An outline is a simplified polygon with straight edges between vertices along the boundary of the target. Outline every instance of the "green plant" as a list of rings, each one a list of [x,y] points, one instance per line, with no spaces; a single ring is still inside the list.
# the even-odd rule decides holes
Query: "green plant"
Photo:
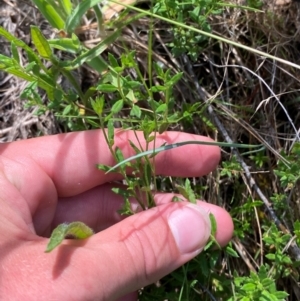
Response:
[[[269,275],[271,275],[276,279],[283,277],[287,277],[292,271],[291,267],[293,263],[292,262],[288,254],[283,251],[291,238],[291,234],[285,234],[278,230],[275,225],[271,225],[271,227],[266,231],[264,235],[263,240],[265,242],[266,246],[270,248],[270,253],[266,254],[266,258],[270,260],[273,264],[272,268],[269,272]]]
[[[154,13],[175,21],[179,23],[186,23],[187,19],[195,27],[207,32],[212,32],[208,20],[209,15],[220,14],[222,10],[218,2],[213,0],[203,1],[196,0],[191,2],[181,1],[170,1],[162,0],[156,2],[153,8]],[[169,43],[175,56],[178,56],[183,53],[188,53],[194,60],[198,57],[198,53],[202,50],[207,40],[207,37],[192,31],[186,31],[185,29],[178,27],[174,27],[172,32],[174,36],[173,42]]]
[[[288,295],[286,292],[277,290],[273,278],[268,275],[267,268],[262,265],[257,273],[251,272],[249,277],[239,277],[236,274],[234,279],[235,285],[235,292],[234,296],[227,301],[239,300],[244,301],[265,300],[284,301]]]
[[[300,144],[296,143],[291,151],[291,153],[287,156],[286,157],[291,163],[291,164],[288,169],[286,166],[285,166],[280,162],[274,172],[279,178],[282,185],[284,189],[292,189],[296,184],[300,177],[299,162],[298,163],[300,152]]]
[[[199,59],[199,52],[205,52],[212,38],[218,40],[223,53],[230,44],[229,58],[238,48],[240,56],[258,54],[296,69],[300,67],[292,62],[248,46],[248,36],[242,42],[226,37],[214,35],[212,17],[216,14],[219,18],[224,7],[238,9],[236,5],[211,1],[159,1],[151,4],[149,10],[136,9],[137,15],[122,15],[118,20],[105,23],[98,1],[82,1],[79,5],[69,0],[47,1],[33,0],[48,21],[60,33],[53,39],[46,39],[37,26],[31,26],[31,37],[35,50],[2,28],[0,34],[11,43],[11,56],[0,55],[0,69],[26,80],[28,84],[22,94],[28,106],[39,106],[38,115],[48,110],[53,110],[67,131],[95,128],[102,128],[108,145],[116,162],[115,166],[97,166],[101,171],[121,173],[127,185],[127,189],[114,188],[114,192],[120,194],[125,201],[120,214],[134,214],[130,205],[130,199],[135,197],[141,208],[145,210],[155,205],[151,191],[163,186],[165,190],[178,192],[192,202],[199,198],[208,199],[231,210],[235,225],[235,239],[246,246],[246,252],[238,254],[248,254],[254,267],[250,273],[244,267],[243,260],[237,254],[240,245],[232,244],[222,251],[213,243],[217,230],[213,225],[212,235],[206,251],[194,260],[160,281],[161,287],[152,286],[143,290],[141,300],[167,299],[172,300],[200,300],[209,300],[211,295],[220,300],[282,300],[288,297],[283,291],[281,277],[298,280],[298,264],[292,261],[285,249],[292,237],[289,233],[284,233],[271,224],[263,202],[246,180],[239,156],[234,155],[226,156],[216,174],[202,179],[167,179],[156,177],[152,161],[159,152],[195,142],[191,141],[167,145],[155,145],[156,132],[161,133],[168,129],[179,128],[186,130],[199,127],[207,134],[216,135],[217,127],[207,113],[208,106],[214,105],[219,109],[218,113],[227,122],[230,115],[222,112],[222,106],[238,110],[237,118],[251,120],[257,107],[247,108],[245,103],[250,104],[255,96],[244,97],[242,103],[237,106],[232,105],[231,99],[235,94],[227,87],[230,101],[219,92],[219,85],[227,75],[219,79],[217,71],[210,71],[207,90],[214,93],[211,82],[218,82],[218,102],[214,95],[207,101],[201,103],[184,69],[179,70],[163,63],[160,57],[153,55],[154,22],[163,22],[166,32],[171,31],[173,41],[166,44],[175,55],[188,54],[194,60]],[[267,178],[267,183],[264,187],[278,215],[289,219],[287,223],[293,226],[295,238],[299,244],[299,224],[291,209],[288,215],[286,202],[291,199],[289,193],[296,191],[299,178],[299,145],[295,144],[291,153],[283,156],[290,162],[289,166],[279,161],[274,169],[274,175],[279,179],[276,193],[271,185],[272,178]],[[133,25],[141,17],[150,19],[146,69],[142,69],[138,52],[117,41],[126,25]],[[115,127],[142,131],[146,144],[144,149],[137,143],[130,142],[135,155],[125,160],[121,150],[114,147]],[[93,232],[80,223],[60,225],[53,233],[47,251],[57,247],[64,238],[87,238]],[[92,48],[87,48],[80,35],[75,32],[83,15],[93,16],[104,39]],[[266,150],[253,154],[243,153],[254,174],[267,169],[262,175],[267,175],[272,162]],[[78,69],[87,65],[99,76],[94,84],[84,90],[75,75]],[[246,134],[239,141],[246,141],[245,145],[229,143],[215,143],[226,148],[244,147],[250,150],[252,143],[258,148],[257,135]],[[177,90],[179,86],[186,86],[191,94],[187,101]],[[123,53],[116,55],[109,46],[118,43],[122,45]],[[70,90],[63,87],[56,80],[61,76],[70,83]],[[58,55],[58,51],[73,55],[65,61]],[[28,60],[25,65],[21,61],[19,55],[21,49]],[[247,92],[254,90],[252,80],[247,83]],[[256,9],[261,5],[257,0],[248,4]],[[125,171],[128,166],[134,171],[129,177]],[[235,70],[231,85],[235,84],[238,74]],[[47,100],[43,99],[41,90],[45,91]],[[201,82],[205,75],[195,80]],[[262,123],[263,117],[256,122]]]

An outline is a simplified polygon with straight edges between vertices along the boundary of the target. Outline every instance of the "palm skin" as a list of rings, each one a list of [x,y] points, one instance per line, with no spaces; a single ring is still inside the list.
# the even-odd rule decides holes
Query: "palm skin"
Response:
[[[96,169],[95,165],[99,163],[112,166],[115,162],[106,144],[102,131],[94,130],[32,139],[0,145],[0,232],[0,300],[66,300],[70,301],[103,300],[136,300],[136,290],[154,282],[177,268],[201,252],[210,234],[209,212],[213,213],[216,219],[218,229],[216,237],[220,245],[224,245],[230,240],[233,230],[232,220],[227,212],[221,208],[199,200],[198,206],[183,202],[172,203],[173,194],[155,193],[156,207],[125,218],[116,213],[121,208],[122,199],[111,191],[113,181],[120,179],[120,175],[113,173],[107,174]],[[202,145],[189,145],[158,154],[155,158],[156,173],[160,175],[183,177],[197,177],[207,174],[216,167],[220,158],[219,147]],[[86,223],[97,233],[84,241],[68,240],[50,253],[44,253],[51,232],[59,223],[81,221]],[[211,140],[208,138],[179,132],[167,132],[157,136],[156,145],[168,144],[188,140]],[[127,141],[136,142],[136,137],[132,131],[121,131],[115,134],[115,145],[121,149],[125,157],[135,154]],[[139,140],[143,142],[143,133],[138,133]],[[191,229],[201,229],[197,235]]]

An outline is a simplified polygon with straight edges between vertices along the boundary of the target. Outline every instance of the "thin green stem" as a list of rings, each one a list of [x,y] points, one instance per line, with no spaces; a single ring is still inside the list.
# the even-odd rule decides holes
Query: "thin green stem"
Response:
[[[262,147],[262,145],[254,145],[242,144],[234,143],[218,142],[196,141],[185,141],[183,142],[182,142],[171,144],[166,145],[146,151],[140,153],[130,157],[117,164],[107,171],[107,173],[108,173],[125,164],[133,160],[146,156],[150,155],[153,156],[161,152],[183,146],[192,144],[193,145],[207,145],[223,147],[238,148],[255,148]]]

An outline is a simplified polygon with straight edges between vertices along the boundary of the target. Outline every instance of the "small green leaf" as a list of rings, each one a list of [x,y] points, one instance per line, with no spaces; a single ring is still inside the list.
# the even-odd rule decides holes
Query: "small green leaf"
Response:
[[[155,135],[150,136],[146,137],[146,142],[149,143],[155,140]]]
[[[169,123],[167,122],[162,122],[159,126],[158,130],[159,134],[161,134],[165,132],[168,128],[169,127]]]
[[[212,247],[214,245],[215,241],[216,240],[212,239],[212,236],[211,236],[209,241],[207,243],[204,248],[204,251],[206,251]]]
[[[136,153],[140,153],[141,151],[130,139],[129,142],[130,145]]]
[[[188,200],[192,203],[196,204],[196,198],[191,186],[189,179],[186,179],[185,184],[185,198],[186,196]]]
[[[264,278],[266,279],[262,279],[261,283],[264,288],[266,288],[274,285],[274,280],[270,278]]]
[[[111,53],[108,53],[108,56],[109,62],[111,66],[111,67],[115,69],[115,68],[120,67],[117,60],[116,59]]]
[[[75,39],[66,38],[63,38],[59,39],[55,39],[49,40],[49,45],[54,48],[76,54],[81,50],[81,45],[77,43],[73,40]]]
[[[98,169],[106,172],[112,167],[105,165],[101,164],[97,164],[96,167]]]
[[[178,185],[177,187],[176,185],[176,187],[178,191],[183,197],[187,199],[188,197],[188,196],[184,187]]]
[[[65,223],[61,224],[54,229],[51,235],[50,240],[46,248],[45,252],[50,252],[55,248],[61,244],[66,237],[71,237],[75,239],[85,239],[93,235],[94,233],[92,229],[83,223],[81,222],[73,222],[69,224]]]
[[[209,217],[211,225],[211,235],[215,236],[217,231],[217,223],[215,217],[212,213],[209,213]]]
[[[141,117],[141,114],[142,112],[139,106],[135,105],[134,104],[130,112],[130,116],[135,116],[139,118]]]
[[[143,85],[139,82],[137,81],[127,80],[127,85],[132,89],[138,89],[142,87]]]
[[[50,252],[56,247],[61,244],[64,239],[66,234],[66,230],[68,226],[67,224],[60,224],[60,225],[56,227],[53,231],[51,235],[50,240],[48,244],[45,252]]]
[[[12,55],[15,61],[19,63],[18,64],[20,63],[20,59],[19,55],[18,50],[15,43],[12,41],[11,44],[11,49]]]
[[[115,150],[115,154],[117,162],[119,162],[124,160],[124,157],[122,152],[120,148],[118,147],[116,147]],[[120,167],[120,169],[121,171],[125,171],[126,166],[130,166],[131,165],[130,163],[125,165],[124,165]]]
[[[108,130],[108,137],[109,145],[112,146],[113,146],[114,142],[114,123],[112,119],[111,118],[108,122],[107,126]]]
[[[266,258],[270,260],[275,260],[276,259],[276,255],[271,253],[270,254],[266,254]]]
[[[24,72],[21,68],[18,69],[14,67],[10,67],[10,68],[5,69],[5,71],[18,77],[30,82],[35,80],[35,78],[29,74]]]
[[[113,106],[112,105],[111,112],[112,114],[116,114],[120,112],[122,110],[124,103],[123,99],[118,100]]]
[[[210,221],[211,225],[211,230],[210,239],[208,243],[206,245],[204,249],[206,252],[212,245],[216,246],[220,249],[221,248],[217,241],[215,237],[216,236],[217,228],[217,223],[214,215],[210,213],[209,216]]]
[[[227,246],[225,249],[225,252],[232,257],[239,258],[239,256],[237,252],[233,249],[232,248],[231,246]]]
[[[158,76],[163,77],[164,74],[163,69],[160,64],[156,63],[154,63],[154,66],[153,66],[155,70],[158,75]]]
[[[120,162],[124,160],[124,157],[121,150],[119,149],[121,148],[116,147],[115,152],[115,154],[117,158],[118,162]]]
[[[103,95],[100,97],[96,97],[96,99],[95,100],[91,100],[91,104],[93,109],[98,116],[101,116],[103,112],[104,104],[104,97]]]
[[[101,84],[97,86],[97,90],[101,90],[100,91],[105,93],[109,93],[117,91],[117,87],[116,87],[111,84]]]
[[[41,32],[37,26],[31,26],[31,36],[34,44],[40,56],[46,59],[50,59],[52,56],[52,52],[50,46],[48,42]]]
[[[257,288],[255,284],[256,283],[248,283],[244,285],[243,285],[241,289],[247,292],[252,292],[256,290],[257,290]]]
[[[25,71],[28,72],[32,71],[36,65],[36,62],[32,62],[30,63],[25,67]]]
[[[133,90],[131,88],[126,95],[126,98],[132,102],[133,103],[137,101],[136,98],[136,97]]]
[[[275,297],[279,300],[283,300],[289,296],[289,294],[284,291],[276,291],[278,292],[273,292],[274,297]]]
[[[154,111],[157,113],[161,113],[166,111],[167,109],[167,105],[168,104],[164,103],[160,105],[159,105],[157,109]]]
[[[161,85],[155,85],[154,87],[153,85],[150,89],[150,91],[155,93],[157,92],[166,91],[167,88],[165,86]]]
[[[70,104],[68,105],[64,108],[64,109],[62,113],[63,116],[65,116],[69,114],[72,108],[72,105]]]
[[[3,69],[7,67],[13,67],[15,65],[13,59],[11,58],[0,54],[0,61],[2,65],[3,63],[3,67],[1,67],[1,69],[4,68]]]
[[[178,73],[171,78],[168,82],[168,84],[174,85],[175,84],[182,78],[183,74],[181,71],[180,73]]]
[[[184,200],[177,196],[175,196],[172,198],[172,202],[183,202]]]

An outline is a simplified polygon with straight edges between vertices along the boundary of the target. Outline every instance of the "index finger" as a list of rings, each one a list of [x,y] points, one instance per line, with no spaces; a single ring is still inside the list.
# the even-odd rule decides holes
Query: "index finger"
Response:
[[[29,158],[36,162],[48,175],[55,184],[59,196],[69,196],[76,195],[101,184],[120,179],[120,175],[115,173],[106,174],[96,168],[96,164],[102,164],[112,166],[116,163],[111,153],[107,144],[102,130],[90,130],[92,131],[76,132],[26,140],[0,145],[0,154],[19,162],[27,162]],[[156,174],[162,175],[182,177],[194,177],[201,176],[210,172],[216,167],[220,158],[220,150],[217,146],[199,145],[189,145],[166,151],[156,155],[154,161]],[[146,143],[142,132],[122,131],[115,132],[115,141],[114,148],[119,146],[125,158],[132,156],[135,152],[130,145],[128,141],[132,141],[136,146],[141,145],[145,151]],[[213,141],[209,138],[201,136],[178,132],[166,132],[156,136],[155,142],[151,142],[147,148],[150,149],[163,145],[164,143],[169,144],[190,140],[207,141]]]

